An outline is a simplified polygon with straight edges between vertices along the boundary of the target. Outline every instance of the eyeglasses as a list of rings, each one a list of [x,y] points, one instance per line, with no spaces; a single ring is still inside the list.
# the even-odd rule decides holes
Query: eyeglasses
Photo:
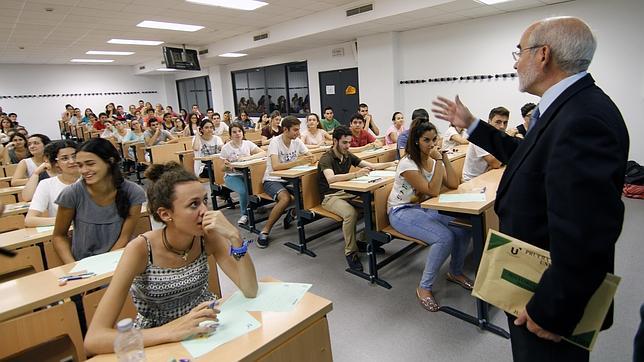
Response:
[[[536,45],[534,46],[533,46],[521,49],[517,51],[512,52],[513,59],[516,61],[518,61],[521,56],[522,52],[525,52],[523,51],[539,48],[543,46],[544,45]]]
[[[72,154],[74,155],[67,155],[59,157],[56,158],[56,161],[61,162],[65,162],[74,161],[75,163],[76,159],[76,154]]]

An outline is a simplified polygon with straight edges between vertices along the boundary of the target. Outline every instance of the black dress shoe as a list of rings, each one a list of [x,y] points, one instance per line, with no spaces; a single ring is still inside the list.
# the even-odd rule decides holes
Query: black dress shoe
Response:
[[[353,254],[346,255],[346,258],[349,268],[355,270],[359,271],[363,271],[363,267],[361,262],[357,253],[351,253]]]

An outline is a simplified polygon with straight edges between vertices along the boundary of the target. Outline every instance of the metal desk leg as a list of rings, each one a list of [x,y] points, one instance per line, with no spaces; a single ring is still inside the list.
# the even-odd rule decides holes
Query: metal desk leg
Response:
[[[247,193],[249,202],[248,201],[247,207],[248,225],[240,225],[240,227],[245,229],[253,233],[257,234],[261,231],[256,229],[256,220],[255,216],[254,211],[251,206],[250,198],[253,197],[252,190],[252,183],[249,168],[242,168],[241,170],[245,180],[245,184],[247,189]]]
[[[130,148],[132,148],[134,156],[135,170],[136,177],[137,179],[137,183],[142,185],[142,179],[140,174],[138,158],[135,145],[130,145]]]
[[[306,243],[306,239],[304,227],[305,223],[302,211],[304,208],[301,191],[301,179],[298,177],[287,179],[287,180],[293,187],[294,191],[295,205],[297,217],[297,224],[299,244],[295,244],[291,242],[286,242],[284,245],[301,253],[307,255],[311,257],[316,257],[316,254],[308,249]]]

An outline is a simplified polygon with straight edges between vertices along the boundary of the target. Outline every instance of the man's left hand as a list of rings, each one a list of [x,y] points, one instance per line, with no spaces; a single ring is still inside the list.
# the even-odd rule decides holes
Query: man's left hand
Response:
[[[541,338],[549,340],[555,342],[560,342],[562,337],[558,335],[548,331],[539,326],[536,322],[534,322],[525,309],[519,314],[514,323],[517,327],[525,324],[526,328],[532,333],[536,335]]]

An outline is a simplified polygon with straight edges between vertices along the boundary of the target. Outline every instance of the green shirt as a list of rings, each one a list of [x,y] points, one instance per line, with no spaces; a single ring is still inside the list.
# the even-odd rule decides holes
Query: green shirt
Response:
[[[339,121],[336,119],[335,118],[331,121],[326,120],[326,118],[322,118],[320,121],[320,123],[323,129],[328,132],[333,130],[337,127],[341,125]]]

